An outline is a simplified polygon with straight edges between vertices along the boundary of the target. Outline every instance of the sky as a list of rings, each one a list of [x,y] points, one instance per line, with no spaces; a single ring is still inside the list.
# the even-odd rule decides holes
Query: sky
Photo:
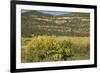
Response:
[[[52,15],[57,15],[68,14],[67,12],[55,11],[39,11],[39,12]]]
[[[68,14],[70,12],[66,12],[56,11],[49,11],[39,10],[37,11],[45,14],[56,15]],[[31,11],[29,10],[22,10],[21,12],[23,13]]]

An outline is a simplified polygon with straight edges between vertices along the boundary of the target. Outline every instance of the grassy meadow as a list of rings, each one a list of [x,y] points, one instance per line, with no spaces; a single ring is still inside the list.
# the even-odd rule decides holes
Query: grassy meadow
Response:
[[[89,37],[74,37],[58,36],[34,36],[29,38],[22,38],[22,58],[21,58],[23,63],[38,62],[56,61],[66,61],[71,60],[69,61],[74,60],[84,60],[89,59],[90,55],[90,46]]]

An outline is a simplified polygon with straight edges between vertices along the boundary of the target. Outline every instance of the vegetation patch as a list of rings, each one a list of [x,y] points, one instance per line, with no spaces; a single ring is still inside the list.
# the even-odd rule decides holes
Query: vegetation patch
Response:
[[[66,39],[62,39],[62,37],[52,36],[34,36],[28,39],[24,38],[22,38],[27,40],[21,42],[23,43],[22,50],[22,62],[26,63],[31,62],[40,62],[55,61],[61,61],[76,60],[82,60],[89,59],[89,50],[90,52],[89,46],[90,48],[89,42],[89,38],[87,37],[82,37],[78,38],[76,37],[72,38],[70,37],[66,37]]]

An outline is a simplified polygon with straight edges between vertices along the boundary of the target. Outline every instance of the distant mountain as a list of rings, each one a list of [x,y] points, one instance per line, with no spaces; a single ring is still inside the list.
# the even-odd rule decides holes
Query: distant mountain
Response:
[[[35,35],[52,35],[67,36],[89,36],[90,28],[89,30],[90,26],[90,14],[88,13],[70,13],[59,15],[52,15],[44,13],[37,11],[28,11],[30,12],[26,12],[22,13],[21,20],[21,26],[22,36],[30,36],[34,34]]]
[[[75,12],[71,12],[68,14],[64,14],[59,16],[67,16],[74,17],[78,16],[83,17],[90,17],[89,13],[83,13]]]
[[[35,15],[40,16],[42,15],[43,16],[53,16],[48,14],[47,14],[37,11],[30,11],[28,12],[22,13],[22,15],[31,15],[29,14],[33,15],[31,14]]]

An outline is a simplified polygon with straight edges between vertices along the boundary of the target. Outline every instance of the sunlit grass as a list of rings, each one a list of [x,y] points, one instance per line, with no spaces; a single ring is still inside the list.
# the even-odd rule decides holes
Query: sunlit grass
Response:
[[[22,62],[26,63],[29,62],[39,62],[54,61],[63,61],[67,60],[65,61],[70,60],[84,60],[89,59],[90,45],[89,37],[74,37],[58,36],[59,37],[55,36],[34,36],[30,38],[22,38]]]

